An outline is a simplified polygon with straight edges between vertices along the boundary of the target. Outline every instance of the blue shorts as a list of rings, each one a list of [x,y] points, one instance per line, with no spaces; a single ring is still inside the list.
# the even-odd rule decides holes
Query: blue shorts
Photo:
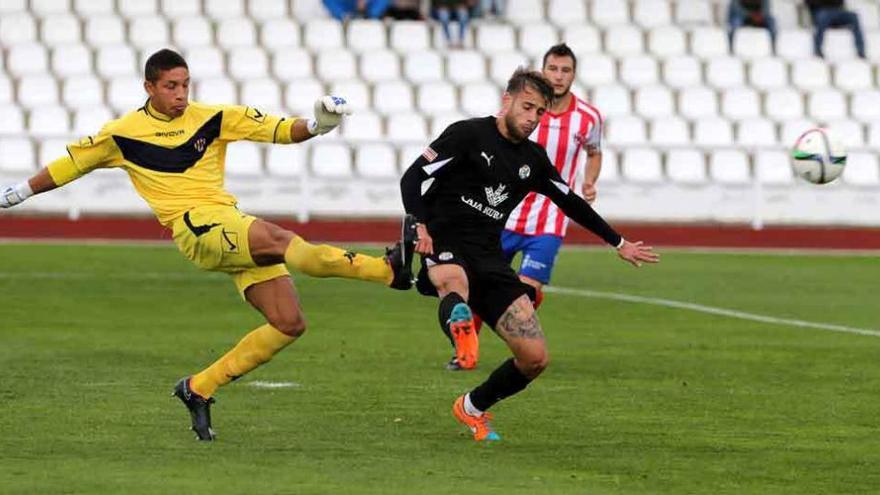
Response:
[[[512,261],[518,251],[523,253],[519,274],[536,280],[544,284],[548,284],[556,257],[563,241],[562,237],[549,234],[541,235],[523,235],[507,230],[503,230],[501,238],[502,249],[508,262]]]

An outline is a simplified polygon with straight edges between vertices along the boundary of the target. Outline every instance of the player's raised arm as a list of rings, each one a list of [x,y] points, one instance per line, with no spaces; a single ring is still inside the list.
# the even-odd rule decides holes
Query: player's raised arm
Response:
[[[315,136],[326,134],[336,128],[341,122],[343,116],[352,113],[345,99],[337,96],[324,96],[314,102],[314,116],[310,118],[293,117],[285,118],[267,114],[256,108],[237,105],[222,106],[223,118],[221,127],[220,138],[226,141],[234,141],[243,140],[284,144],[303,142]]]

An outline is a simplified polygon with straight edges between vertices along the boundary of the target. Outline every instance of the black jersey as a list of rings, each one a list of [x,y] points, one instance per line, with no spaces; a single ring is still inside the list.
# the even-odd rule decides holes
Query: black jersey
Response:
[[[529,192],[534,191],[549,197],[569,217],[614,246],[620,244],[621,238],[587,203],[568,187],[548,158],[545,149],[528,139],[515,143],[502,136],[496,125],[496,117],[484,117],[456,122],[449,126],[408,169],[400,182],[405,210],[425,224],[432,237],[453,236],[461,240],[488,246],[500,246],[500,236],[508,216]]]

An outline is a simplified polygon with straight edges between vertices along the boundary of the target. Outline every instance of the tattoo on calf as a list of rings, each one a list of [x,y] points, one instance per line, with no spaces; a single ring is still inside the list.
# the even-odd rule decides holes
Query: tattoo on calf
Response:
[[[528,317],[526,314],[528,310],[524,308],[522,300],[516,300],[501,317],[496,326],[499,331],[508,336],[516,338],[523,338],[544,340],[544,335],[540,324],[534,311]],[[525,304],[531,304],[524,295],[525,300]]]

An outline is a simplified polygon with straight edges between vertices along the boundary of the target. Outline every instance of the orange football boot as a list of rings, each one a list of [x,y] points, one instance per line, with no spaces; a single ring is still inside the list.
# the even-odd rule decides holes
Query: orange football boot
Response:
[[[497,441],[502,439],[493,429],[490,423],[493,417],[491,413],[485,411],[480,417],[472,416],[465,411],[464,404],[465,396],[463,395],[457,398],[454,403],[452,409],[452,413],[459,422],[469,428],[473,435],[475,441]]]

